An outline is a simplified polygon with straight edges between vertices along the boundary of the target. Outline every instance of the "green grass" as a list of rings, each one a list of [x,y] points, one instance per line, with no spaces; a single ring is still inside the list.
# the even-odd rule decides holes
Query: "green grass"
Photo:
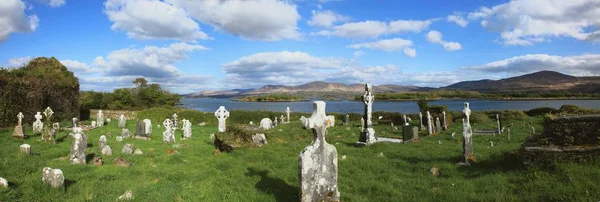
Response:
[[[237,149],[230,153],[212,154],[214,148],[208,134],[217,132],[216,126],[197,126],[198,122],[193,123],[193,139],[180,141],[182,133],[179,129],[176,134],[179,154],[166,155],[172,144],[162,144],[162,128],[156,128],[157,122],[153,122],[154,139],[149,141],[131,139],[116,143],[115,137],[121,133],[115,120],[109,126],[85,132],[91,145],[88,149],[88,165],[71,165],[68,161],[57,159],[68,155],[71,138],[67,137],[68,131],[58,133],[58,144],[41,143],[37,134],[24,141],[10,137],[13,129],[0,129],[0,175],[9,181],[11,187],[0,191],[0,201],[113,201],[128,189],[133,190],[135,201],[296,201],[298,197],[298,153],[312,141],[311,131],[301,129],[299,121],[279,126],[269,132],[269,143],[261,148],[253,147]],[[474,136],[474,152],[478,161],[470,167],[461,167],[455,164],[461,159],[461,134],[460,124],[451,124],[449,131],[437,136],[422,136],[422,142],[410,144],[393,144],[381,143],[362,148],[354,147],[360,133],[358,120],[354,120],[351,126],[338,126],[328,129],[327,141],[337,148],[339,159],[339,187],[342,201],[599,201],[600,194],[600,163],[581,164],[559,163],[550,168],[522,167],[515,153],[531,130],[519,122],[513,124],[510,142],[503,136]],[[62,169],[69,184],[65,190],[53,190],[41,182],[41,170],[45,166]],[[97,145],[99,136],[111,132],[108,143],[113,150],[113,157],[104,157],[105,165],[98,168],[91,163],[91,156],[101,156]],[[401,130],[393,133],[389,125],[379,125],[374,127],[379,136],[400,138]],[[142,148],[144,156],[122,155],[121,150],[125,143],[134,143],[134,148]],[[134,164],[130,168],[113,167],[112,161],[122,156]],[[32,155],[26,156],[19,153],[19,145],[24,143],[32,145]],[[541,133],[541,117],[534,117],[524,121],[533,123]],[[474,129],[495,127],[495,122],[474,124]],[[441,168],[441,175],[435,178],[429,171],[433,167]],[[133,133],[136,127],[133,121],[128,121],[128,127]],[[495,147],[489,147],[489,141],[494,141]],[[341,160],[341,155],[347,155],[347,160]],[[450,137],[452,132],[456,132],[455,138]],[[32,134],[29,126],[28,135]]]

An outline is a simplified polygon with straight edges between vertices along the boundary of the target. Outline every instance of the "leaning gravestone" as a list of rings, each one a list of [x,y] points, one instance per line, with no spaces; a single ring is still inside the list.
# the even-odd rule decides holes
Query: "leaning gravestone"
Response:
[[[102,111],[103,110],[99,110],[97,114],[97,119],[96,121],[97,127],[102,127],[104,124],[104,115]]]
[[[42,171],[42,181],[47,184],[56,189],[59,188],[64,188],[64,175],[61,169],[53,169],[49,167],[44,167]]]
[[[259,129],[260,128],[266,130],[273,128],[273,121],[272,123],[271,119],[267,118],[263,118],[260,123]]]
[[[132,135],[130,131],[128,131],[130,130],[126,128],[122,128],[121,131],[121,137],[125,138],[123,139],[132,138]]]
[[[118,127],[121,128],[125,128],[126,126],[126,119],[124,115],[122,113],[119,118]]]
[[[362,132],[359,138],[359,140],[358,144],[361,145],[369,145],[375,143],[377,140],[375,133],[375,131],[372,127],[372,120],[371,122],[372,114],[372,105],[374,101],[374,96],[372,92],[372,87],[370,83],[365,84],[365,92],[363,96],[362,95],[362,99],[364,106],[364,113],[363,117],[364,123],[364,127]]]
[[[105,145],[106,147],[107,143],[107,139],[105,135],[101,135],[103,136],[100,136],[98,143],[98,148],[103,149]]]
[[[33,128],[33,132],[36,133],[42,133],[44,126],[43,122],[41,121],[42,117],[41,112],[37,112],[37,114],[33,117],[37,120],[32,124]]]
[[[70,159],[72,164],[86,164],[86,152],[85,154],[87,147],[87,137],[82,133],[82,129],[78,127],[73,129],[74,134],[73,137],[73,142],[71,146]]]
[[[463,120],[463,154],[464,160],[463,164],[469,165],[469,161],[473,159],[474,158],[473,154],[472,141],[472,136],[473,132],[470,123],[470,119],[471,111],[469,107],[469,103],[465,101],[464,105],[464,109],[463,112],[465,116]]]
[[[313,142],[302,151],[299,156],[299,175],[300,201],[304,202],[327,201],[339,201],[340,194],[338,190],[338,170],[337,166],[338,162],[336,148],[332,145],[327,143],[325,137],[327,133],[327,120],[325,112],[326,103],[322,101],[317,101],[313,103],[313,115],[308,119],[308,127],[312,129],[314,138]]]
[[[18,115],[17,114],[18,121],[18,125],[16,126],[12,135],[12,137],[24,139],[26,138],[25,134],[23,133],[22,120],[24,117],[24,116],[20,111]]]
[[[174,132],[172,128],[172,123],[171,119],[167,119],[163,122],[164,128],[165,126],[165,130],[163,133],[163,143],[175,143],[175,137]]]
[[[225,132],[226,130],[226,120],[229,116],[230,115],[228,111],[226,110],[224,106],[220,106],[216,112],[214,113],[218,120],[218,132]]]
[[[54,113],[49,106],[48,106],[44,112],[45,117],[46,116],[45,124],[43,124],[48,126],[49,127],[44,127],[44,130],[42,134],[42,140],[48,142],[55,142],[55,136],[56,130],[52,127],[50,127],[51,123],[51,118]]]
[[[152,133],[152,127],[151,120],[147,119],[144,119],[143,121],[145,125],[145,128],[146,136],[151,137]]]

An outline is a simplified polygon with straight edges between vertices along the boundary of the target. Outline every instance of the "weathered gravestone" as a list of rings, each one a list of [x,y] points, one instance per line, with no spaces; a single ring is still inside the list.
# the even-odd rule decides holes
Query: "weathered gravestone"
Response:
[[[47,184],[56,189],[59,188],[64,188],[64,175],[61,169],[53,169],[49,167],[44,167],[42,171],[42,181]]]
[[[91,126],[92,128],[96,128],[97,126],[97,122],[95,121],[91,121]]]
[[[73,129],[74,134],[73,137],[73,141],[71,147],[70,155],[70,159],[72,164],[86,164],[86,152],[85,154],[87,147],[87,137],[82,133],[82,129],[78,127]]]
[[[112,154],[112,150],[110,146],[108,145],[104,145],[106,146],[102,147],[102,152],[101,150],[102,155],[109,156],[113,155]]]
[[[151,137],[152,133],[152,125],[151,120],[147,119],[144,119],[143,121],[145,125],[145,130],[146,136]]]
[[[372,92],[372,87],[370,83],[365,84],[365,92],[363,96],[362,95],[362,99],[364,106],[364,114],[363,116],[364,124],[361,135],[360,135],[358,144],[361,145],[369,145],[375,143],[377,140],[375,133],[375,131],[372,127],[372,120],[371,122],[372,114],[372,105],[374,101],[374,96]]]
[[[499,134],[503,133],[501,131],[501,121],[499,115],[500,114],[496,114],[497,124],[497,134],[501,135]]]
[[[282,116],[281,114],[280,119],[281,124],[287,123],[285,121],[285,118],[283,114]]]
[[[218,132],[225,132],[226,130],[226,120],[230,115],[228,111],[226,110],[224,106],[220,106],[216,112],[215,110],[215,117],[217,117],[218,121]]]
[[[143,139],[147,140],[151,138],[147,135],[146,128],[146,123],[145,123],[141,121],[137,121],[136,124],[135,138],[138,139]]]
[[[442,112],[443,118],[443,124],[442,128],[443,126],[443,131],[447,131],[447,126],[448,128],[447,124],[446,113],[445,111]]]
[[[326,103],[322,101],[317,101],[313,103],[313,115],[307,120],[308,127],[312,129],[314,141],[302,151],[299,156],[299,175],[300,201],[305,202],[328,201],[339,201],[340,194],[337,187],[338,182],[337,178],[338,172],[338,168],[337,149],[332,145],[327,143],[325,137],[327,133],[327,120],[325,112]]]
[[[124,115],[122,113],[119,118],[118,127],[121,128],[125,128],[126,126],[126,119]]]
[[[408,124],[408,122],[406,114],[403,114],[403,117],[404,125]]]
[[[273,123],[273,127],[276,127],[278,124],[277,116],[276,118],[275,116]]]
[[[97,114],[97,119],[96,121],[97,127],[102,127],[104,124],[104,115],[102,111],[103,110],[99,110]]]
[[[263,118],[260,123],[259,129],[260,128],[266,130],[273,128],[273,121],[272,123],[271,119],[267,118]]]
[[[175,137],[174,132],[172,128],[172,123],[171,119],[167,119],[163,122],[164,128],[165,126],[165,130],[163,133],[163,143],[175,143]]]
[[[305,129],[307,129],[307,118],[303,116],[301,116],[300,120],[302,128]]]
[[[48,142],[55,142],[55,136],[56,130],[52,127],[50,127],[51,123],[51,118],[54,113],[49,106],[48,106],[44,112],[45,117],[46,116],[45,124],[43,124],[49,126],[44,128],[42,135],[42,140]]]
[[[133,149],[133,145],[131,144],[125,144],[122,150],[122,153],[127,154],[133,154],[134,150]]]
[[[470,161],[474,160],[472,144],[472,138],[473,132],[470,123],[470,119],[471,111],[469,107],[469,103],[465,101],[464,105],[464,109],[463,112],[465,116],[463,120],[463,154],[464,160],[463,164],[469,165]]]
[[[36,133],[42,133],[44,126],[43,122],[41,121],[42,117],[41,112],[37,112],[37,114],[33,117],[37,120],[32,124],[33,128],[33,132]]]
[[[285,113],[286,111],[287,121],[285,122],[290,123],[290,112],[291,112],[289,107],[286,107],[286,110]]]
[[[173,117],[172,122],[173,120],[173,126],[172,126],[175,131],[177,129],[179,125],[178,124],[178,116],[175,112],[172,116]]]
[[[403,141],[405,142],[414,140],[418,139],[418,127],[416,127],[408,125],[409,126],[404,126],[402,127]]]
[[[72,120],[72,128],[77,127],[78,127],[77,123],[79,122],[79,119],[74,117]]]
[[[429,111],[427,111],[427,126],[428,134],[431,135],[433,134],[433,123],[431,115]]]
[[[132,135],[130,131],[128,131],[130,130],[126,128],[122,128],[121,131],[121,137],[125,138],[123,139],[132,138]]]
[[[98,147],[99,149],[103,149],[105,145],[106,146],[107,144],[107,139],[105,135],[101,135],[98,142]]]
[[[329,115],[328,117],[327,115],[328,123],[328,127],[334,127],[335,125],[335,116],[331,115]]]
[[[350,115],[348,114],[346,114],[344,120],[343,125],[348,125],[350,121]]]
[[[15,128],[13,132],[12,137],[18,138],[25,139],[26,137],[23,131],[22,122],[22,118],[23,120],[24,116],[20,111],[19,114],[17,116],[18,120],[18,124]]]
[[[31,146],[28,144],[23,144],[21,145],[20,146],[20,151],[25,154],[28,155],[32,154],[31,153]]]
[[[423,116],[422,112],[419,112],[419,124],[420,130],[425,130],[424,127],[423,120]]]
[[[191,127],[192,125],[190,121],[185,119],[183,121],[183,137],[184,139],[188,139],[192,137],[192,127]]]
[[[437,134],[441,133],[442,129],[441,123],[439,117],[436,117],[435,125],[436,127],[436,131],[435,129],[436,134]]]

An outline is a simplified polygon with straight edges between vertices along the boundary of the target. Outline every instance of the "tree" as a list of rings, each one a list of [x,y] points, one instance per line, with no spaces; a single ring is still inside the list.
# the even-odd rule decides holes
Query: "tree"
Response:
[[[132,83],[136,85],[136,89],[137,88],[139,89],[148,87],[148,83],[146,79],[143,77],[139,77],[135,79]]]
[[[421,98],[417,103],[419,107],[420,111],[420,112],[424,113],[428,110],[429,106],[428,108],[428,103],[426,99],[425,98]]]

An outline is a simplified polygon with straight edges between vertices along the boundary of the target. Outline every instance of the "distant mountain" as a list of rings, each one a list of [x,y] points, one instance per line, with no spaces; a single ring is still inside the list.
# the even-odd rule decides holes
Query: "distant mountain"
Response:
[[[577,77],[563,74],[558,72],[550,71],[542,71],[533,73],[520,76],[507,78],[498,80],[491,80],[467,81],[456,83],[442,88],[440,89],[457,90],[466,90],[483,92],[496,91],[523,91],[527,92],[550,91],[588,92],[600,92],[600,77]]]

